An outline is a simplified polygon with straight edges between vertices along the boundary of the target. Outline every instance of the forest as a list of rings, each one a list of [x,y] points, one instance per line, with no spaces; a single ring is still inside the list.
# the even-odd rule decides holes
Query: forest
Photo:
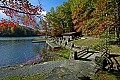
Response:
[[[50,11],[51,12],[48,12],[44,19],[39,22],[42,24],[42,29],[46,29],[47,27],[45,26],[49,26],[49,28],[47,30],[51,36],[56,36],[61,34],[65,32],[70,32],[72,31],[81,32],[85,35],[90,36],[94,36],[98,37],[102,36],[106,36],[106,33],[108,33],[109,37],[113,38],[117,38],[117,40],[120,36],[119,34],[120,32],[120,22],[119,24],[120,19],[120,15],[119,10],[120,12],[120,5],[119,7],[120,1],[118,0],[68,0],[68,2],[64,2],[63,5],[58,6],[57,5],[56,10],[52,7]]]
[[[26,36],[34,36],[38,35],[39,32],[38,31],[31,28],[29,28],[25,26],[19,25],[18,22],[12,21],[6,19],[2,19],[0,22],[0,38],[2,36],[3,37],[7,37],[5,36],[12,37],[19,37],[23,36],[21,37]]]

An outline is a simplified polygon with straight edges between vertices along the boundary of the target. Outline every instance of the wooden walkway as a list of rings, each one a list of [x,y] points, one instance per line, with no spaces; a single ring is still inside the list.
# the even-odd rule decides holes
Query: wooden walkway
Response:
[[[95,56],[100,56],[99,52],[91,50],[86,46],[81,46],[77,47],[74,47],[71,49],[70,58],[71,59],[77,60],[81,60],[90,61],[95,59]]]
[[[46,41],[47,44],[53,49],[57,49],[61,48],[59,45],[51,41]]]

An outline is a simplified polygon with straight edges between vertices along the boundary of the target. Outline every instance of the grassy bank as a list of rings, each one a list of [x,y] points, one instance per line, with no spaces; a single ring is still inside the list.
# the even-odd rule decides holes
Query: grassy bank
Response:
[[[3,79],[4,80],[42,80],[46,78],[48,76],[45,74],[37,74],[35,75],[29,75],[17,76],[11,76],[7,78]]]
[[[70,51],[69,49],[62,49],[54,51],[49,51],[46,55],[45,53],[45,57],[44,57],[46,61],[57,61],[69,59]]]
[[[57,60],[62,60],[69,59],[70,53],[70,49],[62,49],[56,52],[57,53],[60,55],[56,60],[59,61]]]

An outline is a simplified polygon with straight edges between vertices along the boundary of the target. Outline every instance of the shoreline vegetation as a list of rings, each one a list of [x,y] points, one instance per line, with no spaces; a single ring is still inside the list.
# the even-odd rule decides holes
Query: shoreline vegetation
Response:
[[[16,28],[10,27],[5,27],[2,31],[0,26],[0,37],[25,37],[36,36],[40,33],[38,31],[31,28],[30,28],[23,26],[19,25],[19,26],[14,27]]]

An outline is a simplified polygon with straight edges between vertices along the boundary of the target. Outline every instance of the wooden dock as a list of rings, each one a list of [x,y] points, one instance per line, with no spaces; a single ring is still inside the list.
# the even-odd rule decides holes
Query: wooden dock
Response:
[[[51,41],[46,41],[47,44],[53,49],[57,49],[61,48],[59,45]]]
[[[47,41],[40,40],[38,41],[32,41],[32,43],[38,43],[45,42]]]

